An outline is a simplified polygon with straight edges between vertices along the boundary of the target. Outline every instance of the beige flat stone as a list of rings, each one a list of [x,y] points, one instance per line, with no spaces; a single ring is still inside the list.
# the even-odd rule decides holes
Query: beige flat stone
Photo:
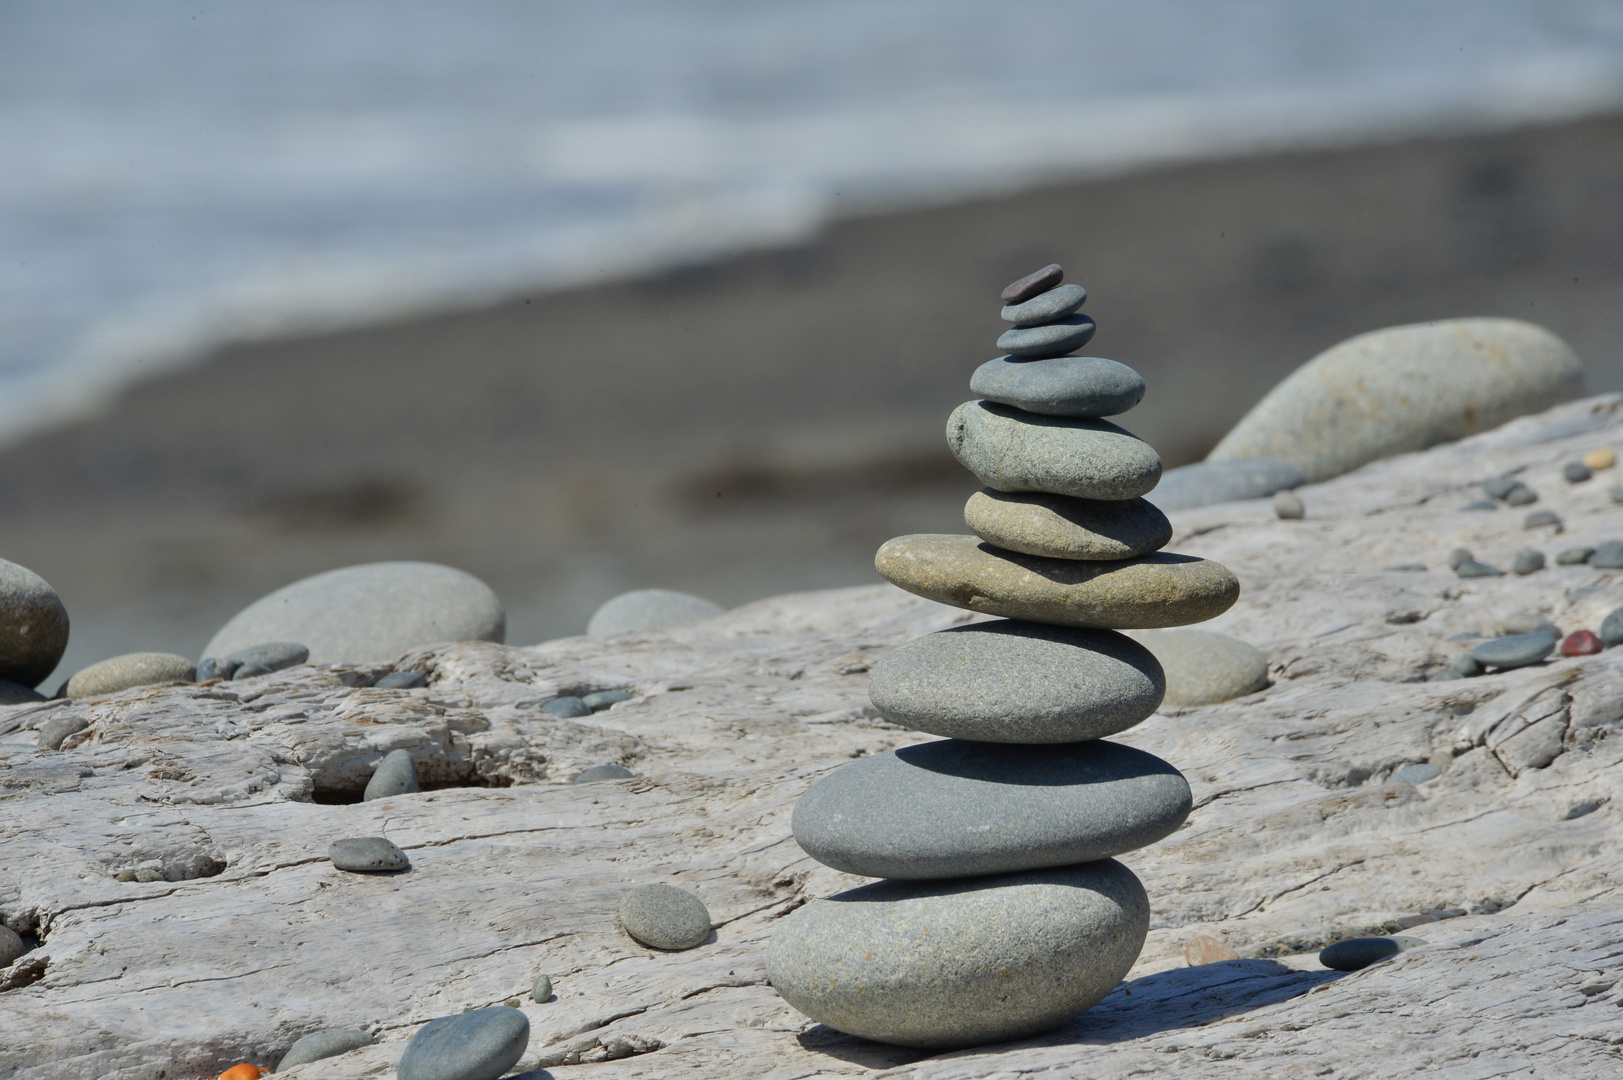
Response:
[[[935,601],[982,613],[1051,624],[1114,629],[1171,627],[1206,621],[1228,610],[1239,596],[1239,582],[1223,565],[1195,557],[1162,552],[1127,561],[1099,562],[1050,559],[997,549],[970,535],[919,534],[894,538],[882,546],[875,559],[878,572],[896,586]]]
[[[966,525],[985,541],[1005,549],[1030,555],[1064,559],[1098,561],[1128,559],[1158,550],[1172,538],[1172,525],[1158,508],[1141,498],[1124,501],[1099,501],[1036,493],[1008,493],[987,489],[970,496],[964,511]]]

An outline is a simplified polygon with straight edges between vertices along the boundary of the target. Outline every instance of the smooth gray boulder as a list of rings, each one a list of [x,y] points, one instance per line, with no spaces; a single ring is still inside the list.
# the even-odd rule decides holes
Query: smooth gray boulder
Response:
[[[945,879],[1070,865],[1110,857],[1150,845],[1174,832],[1190,813],[1191,795],[1187,781],[1171,764],[1140,750],[1102,740],[1064,744],[1025,746],[951,739],[908,746],[853,762],[820,779],[795,805],[791,825],[797,843],[813,858],[842,872],[900,880]]]
[[[1152,653],[1127,636],[1113,631],[1057,627],[1011,619],[956,627],[914,639],[881,658],[870,671],[869,696],[885,718],[910,729],[948,737],[1002,743],[1066,743],[1104,737],[1130,728],[1156,711],[1167,683]]]
[[[340,1055],[376,1042],[369,1032],[353,1029],[329,1029],[311,1033],[300,1038],[279,1061],[274,1071],[280,1072],[297,1065]]]
[[[0,679],[30,688],[38,686],[55,668],[67,646],[69,635],[69,616],[56,591],[41,577],[25,567],[0,559]]]
[[[698,946],[708,938],[712,927],[708,909],[695,894],[663,882],[637,886],[627,891],[618,903],[618,915],[622,926],[629,935],[642,944],[663,950],[680,951]]]
[[[1165,511],[1185,510],[1225,502],[1268,497],[1280,491],[1294,488],[1307,482],[1300,470],[1285,462],[1260,459],[1244,459],[1225,461],[1206,461],[1167,470],[1154,490],[1146,495],[1146,500]]]
[[[1161,459],[1152,447],[1123,429],[1103,419],[1045,417],[987,401],[971,401],[959,406],[948,419],[947,436],[952,453],[987,487],[1006,492],[1045,492],[1086,499],[1129,500],[1148,493],[1161,477]]]
[[[970,390],[983,398],[1026,411],[1046,415],[1097,418],[1127,412],[1141,401],[1146,390],[1143,378],[1130,367],[1105,358],[1066,356],[1041,360],[1025,360],[1014,357],[1000,357],[984,363],[971,375]]]
[[[1154,655],[1165,673],[1166,684],[1165,705],[1182,707],[1213,704],[1255,692],[1267,686],[1269,661],[1267,654],[1245,642],[1216,632],[1188,629],[1163,629],[1137,632],[1136,640]]]
[[[363,802],[420,791],[419,778],[411,751],[404,749],[396,749],[384,755],[364,790]]]
[[[409,1042],[397,1067],[397,1080],[496,1080],[508,1072],[522,1057],[528,1045],[530,1034],[529,1018],[517,1008],[494,1006],[439,1018],[424,1025]]]
[[[1475,647],[1469,651],[1474,659],[1482,665],[1506,670],[1537,663],[1555,651],[1560,639],[1542,630],[1496,638]]]
[[[637,631],[654,630],[694,623],[722,614],[724,609],[710,601],[694,595],[665,589],[640,589],[620,594],[599,607],[588,623],[587,636],[604,637]]]
[[[1327,480],[1375,460],[1463,438],[1578,396],[1583,388],[1582,362],[1566,343],[1542,327],[1510,318],[1465,318],[1386,328],[1348,339],[1313,358],[1275,387],[1222,439],[1207,460],[1267,458],[1286,462],[1298,467],[1311,482]]]
[[[1112,859],[1073,866],[965,880],[917,882],[881,881],[810,903],[782,919],[765,952],[770,983],[793,1008],[838,1031],[896,1045],[936,1050],[999,1042],[1034,1035],[1068,1021],[1103,999],[1130,970],[1145,942],[1151,907],[1142,885],[1129,869]]]
[[[300,642],[309,648],[309,663],[319,664],[390,659],[419,646],[440,643],[477,640],[503,642],[506,615],[494,592],[476,577],[450,567],[422,562],[386,562],[347,567],[315,575],[281,588],[244,609],[217,632],[204,651],[204,656],[217,657],[264,642]]]
[[[177,655],[158,652],[144,652],[114,657],[88,666],[73,675],[66,683],[64,696],[75,699],[99,696],[137,687],[176,682],[194,682],[197,667],[188,659]]]

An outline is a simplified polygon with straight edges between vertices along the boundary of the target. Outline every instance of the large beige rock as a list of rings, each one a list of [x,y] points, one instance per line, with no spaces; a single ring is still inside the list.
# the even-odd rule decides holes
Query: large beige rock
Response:
[[[1298,467],[1310,481],[1326,480],[1383,457],[1418,450],[1485,431],[1579,395],[1583,385],[1582,362],[1563,341],[1538,325],[1502,318],[1466,318],[1388,328],[1353,337],[1314,357],[1273,389],[1219,443],[1207,460],[1274,459]]]

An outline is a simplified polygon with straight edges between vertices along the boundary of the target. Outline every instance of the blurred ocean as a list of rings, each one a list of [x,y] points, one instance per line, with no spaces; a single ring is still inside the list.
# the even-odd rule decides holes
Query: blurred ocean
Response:
[[[251,5],[56,3],[0,6],[0,438],[11,438],[91,405],[123,383],[227,340],[343,325],[621,273],[805,235],[833,213],[983,192],[1185,158],[1493,126],[1606,110],[1623,102],[1623,5],[1614,0],[1225,0],[1004,0],[1000,3],[837,0],[791,4],[654,0],[456,4],[411,0]]]

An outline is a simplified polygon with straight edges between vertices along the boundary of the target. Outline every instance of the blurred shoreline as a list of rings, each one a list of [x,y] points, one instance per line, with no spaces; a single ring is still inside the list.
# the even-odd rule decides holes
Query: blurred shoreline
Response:
[[[1611,115],[1507,131],[1203,162],[837,220],[805,243],[732,255],[659,273],[356,329],[225,346],[200,365],[136,384],[103,410],[0,449],[0,555],[42,573],[61,593],[75,624],[68,655],[47,688],[81,665],[122,651],[169,650],[191,655],[238,608],[288,581],[347,563],[400,558],[447,562],[484,577],[507,603],[512,644],[581,632],[595,606],[622,589],[652,585],[695,591],[727,605],[786,591],[872,582],[872,550],[896,533],[961,530],[960,507],[974,482],[947,454],[941,428],[999,331],[997,291],[1008,281],[1052,260],[1088,289],[1099,332],[1086,351],[1136,366],[1150,385],[1145,404],[1118,420],[1157,447],[1169,465],[1198,459],[1277,380],[1335,341],[1385,325],[1464,315],[1504,315],[1539,322],[1566,338],[1586,361],[1591,392],[1623,386],[1623,116]]]

